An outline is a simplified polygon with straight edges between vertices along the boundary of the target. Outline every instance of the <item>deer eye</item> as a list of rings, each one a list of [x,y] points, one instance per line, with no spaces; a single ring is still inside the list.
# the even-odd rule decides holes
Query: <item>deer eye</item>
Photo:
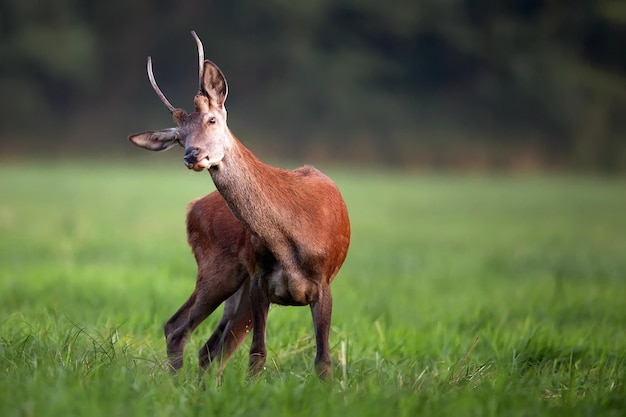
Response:
[[[215,117],[211,117],[209,120],[210,125],[211,124],[215,124],[216,123],[216,119]]]

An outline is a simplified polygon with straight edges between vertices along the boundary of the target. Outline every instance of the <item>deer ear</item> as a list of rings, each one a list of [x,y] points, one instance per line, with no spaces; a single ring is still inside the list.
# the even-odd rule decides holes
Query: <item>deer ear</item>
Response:
[[[177,128],[170,128],[157,131],[149,131],[131,135],[127,138],[134,144],[145,149],[153,151],[163,151],[169,149],[177,144],[180,144],[180,140],[179,133]]]
[[[228,93],[228,86],[224,75],[217,65],[206,59],[204,66],[202,80],[202,91],[209,99],[209,107],[217,109],[223,107],[225,101]]]

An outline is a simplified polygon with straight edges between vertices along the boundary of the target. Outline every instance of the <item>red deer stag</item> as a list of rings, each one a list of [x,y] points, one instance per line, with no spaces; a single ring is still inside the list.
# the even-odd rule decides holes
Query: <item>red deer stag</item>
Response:
[[[173,116],[176,127],[157,131],[150,131],[129,136],[131,142],[148,150],[159,151],[168,149],[178,144],[185,147],[184,162],[187,168],[197,171],[208,170],[218,191],[190,204],[187,219],[188,239],[198,263],[196,288],[188,300],[164,326],[169,360],[174,370],[181,368],[184,345],[191,332],[225,300],[224,314],[217,329],[200,351],[200,364],[204,369],[214,360],[225,361],[244,340],[250,321],[253,329],[253,338],[250,349],[249,373],[256,376],[263,368],[266,360],[265,331],[270,303],[283,305],[310,306],[316,337],[316,371],[321,378],[329,378],[332,372],[329,343],[332,303],[330,284],[342,265],[347,254],[350,238],[350,227],[346,205],[336,185],[317,169],[307,166],[291,171],[266,165],[258,159],[232,134],[226,123],[227,113],[224,105],[228,91],[226,79],[220,69],[211,61],[205,60],[202,44],[194,31],[199,57],[199,89],[194,98],[195,111],[190,114],[171,105],[154,80],[150,57],[148,61],[148,75],[153,88]]]

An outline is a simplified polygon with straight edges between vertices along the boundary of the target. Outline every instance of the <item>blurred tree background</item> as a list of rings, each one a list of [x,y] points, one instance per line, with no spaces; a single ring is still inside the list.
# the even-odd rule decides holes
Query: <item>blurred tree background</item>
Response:
[[[624,173],[626,164],[626,0],[407,0],[225,1],[193,0],[171,1],[0,0],[0,153],[4,156],[90,154],[133,155],[140,152],[129,145],[125,136],[133,132],[170,126],[170,118],[148,84],[145,69],[146,57],[152,55],[158,83],[175,106],[191,109],[196,86],[196,49],[189,30],[196,30],[204,43],[207,57],[220,65],[230,82],[229,125],[236,135],[262,157],[305,159],[314,163],[340,161],[408,167],[489,170],[577,169]]]

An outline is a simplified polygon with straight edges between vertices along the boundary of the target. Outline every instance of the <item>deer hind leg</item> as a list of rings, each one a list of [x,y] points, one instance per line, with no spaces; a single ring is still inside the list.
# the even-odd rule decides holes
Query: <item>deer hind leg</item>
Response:
[[[182,367],[183,363],[183,350],[187,339],[180,336],[174,337],[174,333],[179,329],[183,327],[183,323],[188,320],[189,314],[195,303],[197,296],[197,292],[195,289],[188,299],[168,321],[164,324],[164,331],[167,348],[168,361],[172,371],[176,371]]]
[[[316,339],[316,350],[315,365],[318,376],[323,380],[332,380],[332,368],[329,345],[329,339],[332,309],[332,297],[329,284],[322,284],[316,300],[311,305],[311,309]]]
[[[166,323],[164,327],[169,364],[174,372],[181,368],[183,364],[183,356],[184,348],[188,338],[195,328],[204,320],[225,300],[229,297],[239,288],[241,281],[232,278],[237,275],[225,273],[219,276],[208,274],[199,274],[195,289],[189,298],[180,308]]]
[[[221,373],[226,362],[243,342],[251,329],[252,323],[252,311],[249,290],[250,284],[247,279],[235,293],[225,301],[224,313],[218,327],[199,352],[199,362],[201,367],[205,369],[209,367],[215,360],[220,364],[219,372]]]

